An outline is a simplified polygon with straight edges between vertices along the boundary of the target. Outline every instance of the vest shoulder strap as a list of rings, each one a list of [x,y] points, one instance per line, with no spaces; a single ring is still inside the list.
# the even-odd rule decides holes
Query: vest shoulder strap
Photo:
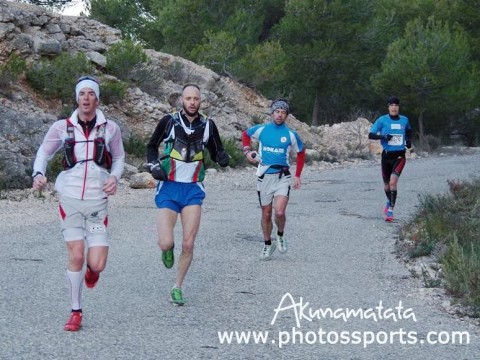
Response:
[[[74,138],[74,126],[72,122],[71,123],[70,118],[66,118],[66,124],[67,128],[66,129],[67,133],[69,136],[69,138]]]
[[[75,127],[71,121],[70,118],[66,118],[66,123],[67,129],[66,127],[67,134],[69,138],[75,138],[75,133],[74,131]],[[96,134],[96,138],[103,138],[105,137],[107,121],[99,126],[98,126]]]
[[[176,123],[181,124],[180,119],[180,113],[179,111],[175,111],[170,114],[173,119],[175,122]],[[200,117],[200,121],[205,124],[206,123],[209,121],[209,118],[204,114],[200,112],[199,113]]]
[[[107,121],[97,127],[94,141],[94,151],[93,158],[85,160],[84,161],[92,160],[99,165],[111,169],[112,159],[110,152],[106,148],[105,137]],[[77,162],[74,150],[75,145],[77,142],[75,139],[75,127],[68,117],[66,123],[67,138],[64,143],[64,153],[63,164],[66,169],[74,167]],[[87,139],[87,143],[92,141]]]

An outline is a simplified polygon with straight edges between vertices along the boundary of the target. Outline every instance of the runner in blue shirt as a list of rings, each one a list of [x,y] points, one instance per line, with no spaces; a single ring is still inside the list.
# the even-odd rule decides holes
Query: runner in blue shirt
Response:
[[[261,225],[265,244],[262,249],[260,260],[269,260],[277,247],[283,255],[287,250],[287,244],[284,234],[286,219],[285,211],[288,203],[291,183],[291,177],[289,159],[289,152],[293,150],[296,154],[296,166],[293,184],[295,190],[301,187],[300,177],[305,161],[305,151],[302,141],[296,132],[287,127],[285,122],[289,114],[289,106],[286,100],[280,99],[273,102],[271,106],[271,113],[272,121],[267,124],[260,124],[249,128],[243,132],[242,139],[244,152],[249,162],[258,163],[257,174],[257,191],[262,211]],[[276,241],[272,242],[271,233],[273,228],[272,211],[274,211],[274,220],[277,228]],[[258,152],[252,151],[250,147],[252,138],[258,140]]]
[[[384,189],[387,199],[384,211],[386,221],[393,222],[393,209],[395,205],[397,196],[397,187],[398,179],[406,163],[406,148],[411,149],[411,129],[408,118],[399,114],[399,99],[393,95],[387,100],[388,108],[388,114],[382,116],[377,119],[372,126],[369,135],[369,139],[380,140],[383,148],[381,163],[382,175],[384,185]]]

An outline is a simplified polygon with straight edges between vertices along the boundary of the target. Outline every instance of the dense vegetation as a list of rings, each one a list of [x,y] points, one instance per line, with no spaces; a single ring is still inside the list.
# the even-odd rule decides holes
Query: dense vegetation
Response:
[[[454,130],[469,135],[468,141],[474,145],[480,124],[478,118],[462,121],[461,128],[456,128],[458,121],[475,109],[479,100],[477,67],[480,60],[480,15],[478,11],[478,1],[416,0],[401,2],[390,0],[234,0],[230,1],[206,0],[144,0],[133,2],[122,0],[91,0],[91,16],[99,21],[121,29],[126,36],[141,42],[145,46],[187,58],[255,88],[269,98],[282,96],[291,99],[297,117],[314,125],[343,121],[353,114],[367,114],[385,110],[385,97],[390,94],[397,94],[402,100],[402,111],[409,116],[422,142],[426,142],[426,133],[445,138]]]
[[[480,246],[478,236],[480,229],[480,197],[480,177],[469,181],[449,181],[449,194],[424,196],[421,200],[419,209],[412,220],[404,229],[404,239],[400,242],[399,251],[413,258],[420,256],[433,256],[442,266],[440,279],[426,279],[426,285],[431,287],[443,285],[450,294],[457,298],[460,303],[470,306],[476,316],[480,316]]]
[[[448,142],[452,132],[462,137],[468,145],[477,145],[479,141],[480,117],[474,110],[478,105],[480,96],[478,88],[480,53],[480,2],[476,0],[411,0],[404,2],[388,0],[168,0],[85,0],[92,18],[121,30],[125,37],[146,47],[180,56],[206,66],[223,75],[230,76],[256,89],[268,98],[285,97],[292,101],[294,114],[303,121],[315,125],[338,122],[360,115],[371,119],[380,112],[385,112],[385,98],[394,93],[402,99],[401,111],[409,117],[423,146],[428,148],[430,136],[436,136],[435,141]],[[46,1],[61,6],[66,1]],[[32,4],[46,2],[31,0]]]

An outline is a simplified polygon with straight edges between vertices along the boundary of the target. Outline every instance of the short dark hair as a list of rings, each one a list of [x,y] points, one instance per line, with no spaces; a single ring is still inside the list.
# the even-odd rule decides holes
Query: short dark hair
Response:
[[[194,87],[198,89],[200,91],[201,91],[200,87],[196,84],[192,83],[188,83],[184,85],[182,89],[182,93],[187,87]]]
[[[398,97],[394,96],[390,96],[387,100],[387,105],[394,104],[400,105],[400,101]]]
[[[92,76],[88,76],[88,75],[86,76],[82,76],[78,78],[76,83],[78,84],[80,82],[84,80],[89,80],[93,81],[98,84],[100,82],[97,80],[98,79]]]

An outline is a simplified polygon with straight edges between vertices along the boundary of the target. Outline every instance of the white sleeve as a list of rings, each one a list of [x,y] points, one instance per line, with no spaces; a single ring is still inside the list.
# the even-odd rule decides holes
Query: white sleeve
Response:
[[[64,140],[63,139],[66,127],[66,123],[65,120],[61,120],[55,122],[49,129],[40,147],[37,152],[34,163],[32,176],[38,172],[40,172],[45,175],[48,162],[52,159],[56,152],[62,148]],[[62,124],[64,124],[63,129],[62,128]]]
[[[119,181],[124,170],[125,160],[125,156],[123,143],[121,133],[120,127],[116,123],[112,121],[108,121],[107,125],[110,127],[111,132],[108,143],[109,151],[112,156],[112,167],[110,173],[115,176]]]

